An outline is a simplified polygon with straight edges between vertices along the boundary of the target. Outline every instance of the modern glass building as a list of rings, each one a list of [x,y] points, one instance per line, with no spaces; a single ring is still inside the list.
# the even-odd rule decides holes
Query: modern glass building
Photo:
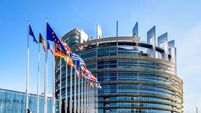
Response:
[[[79,30],[74,30],[73,29],[74,33],[70,32],[65,35],[62,39],[66,41],[73,49],[76,52],[84,59],[87,66],[98,79],[101,84],[102,88],[98,90],[98,94],[94,92],[98,98],[95,98],[95,102],[98,102],[98,106],[94,106],[98,109],[98,113],[183,113],[183,83],[181,79],[177,76],[176,67],[176,49],[174,40],[168,42],[168,34],[164,33],[157,38],[156,39],[155,26],[147,32],[147,43],[141,42],[141,37],[138,37],[137,32],[132,36],[126,36],[108,37],[89,40],[89,39],[81,42],[79,41],[81,37]],[[82,87],[82,84],[77,84],[81,87]]]
[[[0,89],[0,113],[25,113],[26,101],[26,94],[24,92],[12,91],[13,90]],[[29,108],[32,113],[36,113],[36,107],[37,95],[33,94],[30,94],[29,97]],[[44,100],[43,96],[40,96],[40,105],[39,112],[42,113],[43,113],[44,109],[43,111],[44,103],[43,105],[44,101]],[[48,113],[52,113],[52,98],[50,97],[48,97]],[[58,103],[56,103],[56,108],[58,108]],[[56,113],[58,113],[57,111]],[[58,112],[58,109],[57,110]]]

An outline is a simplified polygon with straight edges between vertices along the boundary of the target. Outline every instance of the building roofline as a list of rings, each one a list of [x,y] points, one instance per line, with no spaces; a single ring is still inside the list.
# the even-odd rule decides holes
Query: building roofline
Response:
[[[25,96],[25,92],[19,91],[17,91],[9,89],[0,88],[0,91],[7,91],[15,93],[24,94]],[[37,96],[37,94],[31,93],[28,94],[31,95]],[[48,98],[52,97],[52,95],[51,97],[48,93]],[[43,97],[43,95],[40,94],[38,95]]]
[[[72,30],[67,33],[63,36],[62,36],[61,40],[65,40],[68,36],[78,31],[78,32],[81,31],[77,28],[73,28]]]

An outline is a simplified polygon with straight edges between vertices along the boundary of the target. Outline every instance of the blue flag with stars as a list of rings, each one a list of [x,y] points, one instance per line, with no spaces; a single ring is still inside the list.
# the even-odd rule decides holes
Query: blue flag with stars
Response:
[[[33,42],[38,43],[38,41],[36,39],[32,29],[30,23],[29,26],[29,35],[33,37]]]
[[[46,39],[54,42],[58,44],[58,46],[59,44],[61,48],[66,54],[66,51],[62,43],[57,36],[54,31],[48,23],[47,24],[47,30],[46,28],[47,32],[47,36]]]

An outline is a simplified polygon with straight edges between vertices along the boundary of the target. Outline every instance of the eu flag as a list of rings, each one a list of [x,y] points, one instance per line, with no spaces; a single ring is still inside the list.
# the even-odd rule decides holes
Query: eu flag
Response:
[[[47,24],[47,35],[46,39],[54,42],[58,44],[59,46],[60,44],[61,49],[66,52],[66,51],[62,43],[57,36],[54,31],[48,23]]]
[[[29,25],[29,35],[33,37],[33,42],[39,43],[38,42],[36,39],[32,29],[30,23]]]
[[[49,40],[59,44],[60,40],[59,39],[52,28],[51,28],[49,24],[47,22],[47,40]]]

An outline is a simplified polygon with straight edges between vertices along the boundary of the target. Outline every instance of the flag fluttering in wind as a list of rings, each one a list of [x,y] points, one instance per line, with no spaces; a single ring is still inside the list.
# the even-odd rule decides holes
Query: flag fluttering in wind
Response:
[[[60,57],[64,60],[66,61],[66,54],[65,53],[61,51],[56,48],[55,49],[55,56]]]
[[[67,60],[67,64],[71,66],[75,66],[74,65],[72,58],[68,58]]]
[[[66,57],[67,57],[66,53],[60,48],[59,49],[59,44],[55,43],[55,56],[60,57],[65,61],[66,61]]]
[[[54,42],[60,46],[62,50],[66,53],[64,46],[60,40],[57,36],[54,31],[47,22],[47,40],[53,41]]]
[[[85,66],[86,68],[86,65],[83,59],[78,55],[73,52],[72,53],[72,58],[75,63],[81,66]]]
[[[46,28],[47,32],[47,40],[48,40],[59,43],[60,40],[59,39],[53,30],[47,22],[47,30]]]
[[[38,43],[38,41],[36,39],[32,29],[30,23],[29,26],[29,35],[33,37],[33,42]]]
[[[60,40],[54,31],[48,23],[47,24],[47,40],[52,41],[55,43],[55,50],[54,52],[55,56],[61,57],[61,58],[65,60],[67,64],[73,67],[74,67],[75,71],[77,75],[80,75],[89,81],[90,81],[90,85],[91,84],[93,83],[94,84],[90,86],[94,86],[98,88],[101,88],[100,84],[98,83],[97,79],[91,72],[91,71],[86,68],[86,65],[83,59],[78,55],[73,52],[72,51],[70,47],[65,42]],[[76,69],[81,68],[81,74],[77,74],[80,72]]]
[[[39,37],[39,43],[42,43],[44,51],[46,52],[46,45],[44,40],[40,32]]]
[[[71,49],[66,43],[62,41],[62,43],[65,49],[67,54],[68,54],[69,57],[71,50]]]
[[[27,64],[26,85],[26,111],[28,110],[29,106],[29,96],[28,91],[29,87],[29,37],[30,35],[33,39],[33,43],[34,42],[38,44],[38,54],[39,52],[38,62],[37,89],[37,113],[39,112],[39,86],[40,80],[39,82],[40,74],[40,42],[43,46],[43,47],[45,55],[45,61],[44,66],[45,64],[44,73],[44,112],[42,113],[47,113],[48,111],[48,106],[47,108],[48,103],[47,99],[48,83],[48,50],[50,50],[54,56],[53,61],[53,75],[55,75],[55,66],[58,66],[55,62],[56,57],[60,57],[59,63],[60,71],[59,82],[60,80],[60,89],[59,93],[60,93],[59,97],[61,97],[59,103],[59,110],[61,113],[62,109],[62,94],[61,96],[62,89],[61,85],[63,81],[62,80],[62,68],[63,64],[62,63],[62,59],[65,61],[66,65],[66,89],[67,89],[68,67],[69,65],[70,67],[70,78],[72,81],[72,77],[76,76],[76,74],[78,78],[83,77],[82,82],[82,84],[86,84],[83,81],[83,80],[86,79],[91,87],[101,88],[101,86],[97,79],[87,67],[83,59],[78,55],[72,51],[72,50],[65,41],[59,39],[55,32],[54,31],[48,23],[47,22],[46,31],[46,39],[43,39],[43,38],[40,32],[39,35],[39,39],[37,40],[30,24],[28,26],[27,50]],[[55,76],[53,76],[53,98],[52,111],[55,111],[55,85]],[[70,92],[71,92],[70,97],[71,99],[69,103],[70,103],[70,108],[72,111],[72,82],[70,83],[71,87]],[[54,47],[53,49],[48,41],[52,41],[54,43]],[[80,88],[77,84],[75,78],[74,81],[74,86]],[[83,95],[87,96],[85,95],[87,94],[83,92],[82,94],[83,98],[85,98],[85,102],[87,100]],[[78,84],[80,84],[80,79],[79,79]],[[77,97],[74,97],[74,103],[76,98]],[[74,93],[77,92],[75,88]],[[66,98],[67,96],[67,90],[66,91]],[[87,89],[88,91],[87,86],[85,92]],[[68,104],[67,99],[66,102]],[[73,108],[75,108],[76,111],[76,107]],[[75,106],[75,102],[74,105]]]
[[[47,42],[47,49],[48,51],[49,49],[54,56],[54,51],[52,47],[50,45],[48,41]]]
[[[83,66],[81,66],[81,71],[82,69],[81,74],[81,76],[87,79],[91,87],[92,86],[92,87],[95,86],[97,88],[101,88],[100,84],[97,80],[97,79],[92,73],[92,72],[85,67]],[[93,84],[94,85],[92,85],[92,84]]]
[[[85,78],[89,80],[91,73],[90,71],[82,66],[81,67],[81,75]]]

